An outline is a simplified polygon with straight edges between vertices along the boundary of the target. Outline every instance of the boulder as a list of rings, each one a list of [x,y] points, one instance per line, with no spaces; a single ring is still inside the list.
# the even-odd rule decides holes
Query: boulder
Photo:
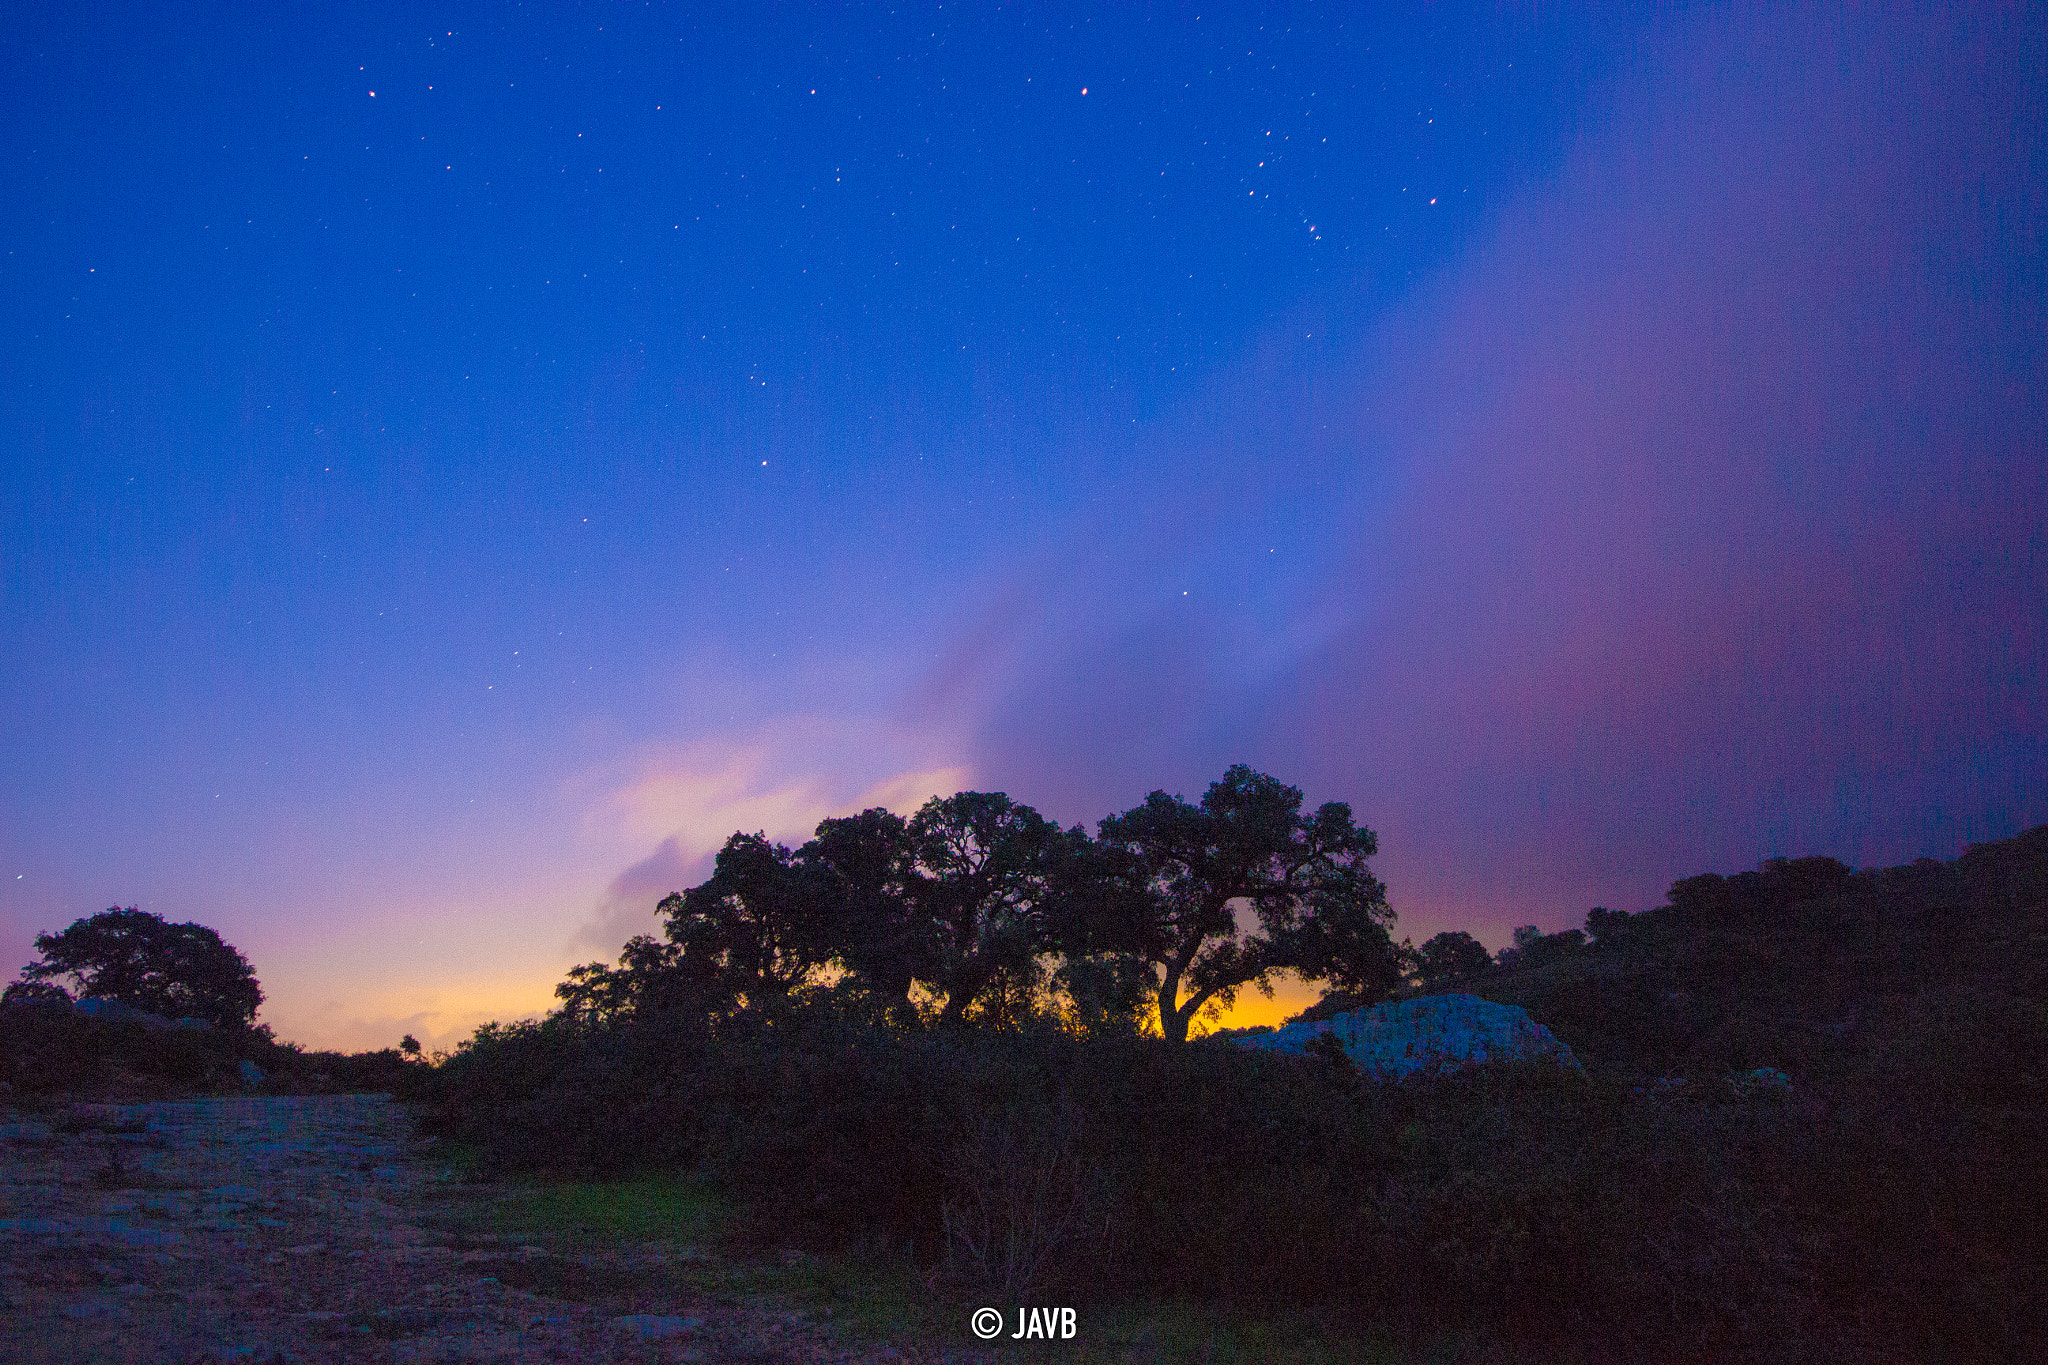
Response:
[[[1780,1069],[1766,1066],[1730,1078],[1729,1085],[1737,1097],[1745,1099],[1760,1096],[1785,1096],[1791,1093],[1792,1087],[1789,1075]]]
[[[677,1315],[631,1314],[612,1319],[614,1325],[622,1327],[642,1339],[660,1339],[695,1332],[702,1324],[702,1318]]]
[[[215,1026],[209,1021],[191,1017],[174,1020],[109,999],[89,997],[73,1001],[70,1007],[76,1013],[110,1022],[131,1022],[149,1029],[171,1029],[210,1030]]]
[[[146,1028],[159,1029],[172,1027],[172,1020],[111,999],[95,998],[84,998],[76,1001],[72,1007],[76,1013],[109,1022],[138,1024]]]
[[[1331,1037],[1361,1074],[1383,1080],[1399,1080],[1410,1076],[1450,1074],[1497,1062],[1548,1061],[1573,1071],[1583,1071],[1570,1049],[1545,1027],[1533,1022],[1523,1007],[1493,1003],[1468,994],[1452,993],[1392,1002],[1314,1022],[1293,1024],[1270,1032],[1235,1035],[1232,1040],[1244,1046],[1295,1054],[1307,1053],[1323,1035]]]

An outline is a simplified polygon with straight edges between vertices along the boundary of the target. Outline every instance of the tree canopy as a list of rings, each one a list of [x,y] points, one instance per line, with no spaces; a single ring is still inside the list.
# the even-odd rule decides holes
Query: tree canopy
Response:
[[[155,913],[114,907],[88,918],[81,918],[59,934],[39,934],[33,942],[41,958],[21,970],[24,982],[48,984],[69,977],[79,998],[109,1000],[167,1018],[198,1018],[222,1028],[250,1028],[264,995],[248,961],[213,930],[194,923],[171,924]]]
[[[1485,973],[1494,965],[1493,956],[1473,936],[1464,931],[1446,931],[1433,936],[1417,951],[1415,970],[1418,979],[1426,988],[1466,979]]]
[[[1015,803],[1002,793],[965,792],[927,802],[908,823],[907,836],[933,936],[925,983],[944,999],[939,1022],[957,1026],[992,988],[1035,986],[1038,955],[1056,948],[1048,904],[1052,891],[1051,870],[1064,833],[1031,807]]]
[[[915,985],[936,975],[934,932],[925,898],[918,894],[922,883],[905,818],[882,808],[871,808],[854,816],[826,819],[817,826],[816,837],[800,850],[799,857],[828,887],[838,963],[850,988],[875,1000],[898,1024],[908,1024],[918,1017],[911,998]]]
[[[1101,822],[1098,842],[1125,859],[1137,893],[1117,908],[1121,931],[1112,945],[1151,966],[1160,1031],[1168,1040],[1185,1041],[1191,1020],[1213,1002],[1226,1007],[1247,984],[1271,994],[1273,973],[1286,969],[1372,1001],[1385,996],[1400,980],[1400,958],[1387,929],[1395,917],[1365,861],[1378,850],[1374,832],[1355,824],[1349,805],[1332,801],[1305,815],[1301,790],[1239,764],[1209,788],[1198,807],[1162,791],[1154,791],[1141,806]],[[1252,910],[1259,928],[1246,932],[1238,922],[1238,906]]]
[[[1287,969],[1373,1003],[1398,984],[1404,959],[1387,932],[1394,915],[1367,864],[1377,841],[1340,802],[1303,813],[1301,791],[1240,764],[1211,787],[1198,806],[1156,791],[1140,807],[1103,821],[1093,839],[1079,826],[1066,830],[1003,793],[967,792],[930,800],[907,820],[881,808],[820,822],[813,839],[793,851],[758,834],[735,833],[718,853],[710,879],[660,902],[666,934],[633,939],[617,966],[577,966],[557,991],[568,1012],[593,1021],[622,1020],[642,1009],[686,1006],[710,1019],[809,1001],[906,1026],[922,1021],[1005,1030],[1047,1016],[1084,1031],[1131,1031],[1155,1008],[1163,1036],[1185,1042],[1191,1019],[1251,985],[1270,993],[1273,973]],[[1240,929],[1239,909],[1255,917],[1257,929]]]
[[[828,919],[827,890],[816,873],[784,848],[761,835],[734,834],[716,856],[713,876],[700,886],[664,898],[657,910],[667,917],[666,937],[679,951],[685,975],[720,981],[744,1003],[756,1004],[783,999],[816,983],[834,954]]]

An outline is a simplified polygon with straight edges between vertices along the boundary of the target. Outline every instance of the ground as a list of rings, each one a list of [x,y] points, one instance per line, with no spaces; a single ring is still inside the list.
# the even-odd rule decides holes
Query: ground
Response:
[[[980,1359],[968,1350],[852,1343],[837,1330],[829,1306],[791,1307],[770,1295],[721,1292],[693,1269],[706,1259],[683,1227],[638,1229],[653,1235],[579,1246],[555,1225],[529,1235],[516,1230],[520,1213],[535,1206],[518,1191],[462,1184],[415,1134],[403,1107],[375,1096],[308,1096],[79,1105],[0,1117],[0,1360],[65,1365],[330,1365],[428,1365],[440,1362],[736,1362],[876,1365]]]

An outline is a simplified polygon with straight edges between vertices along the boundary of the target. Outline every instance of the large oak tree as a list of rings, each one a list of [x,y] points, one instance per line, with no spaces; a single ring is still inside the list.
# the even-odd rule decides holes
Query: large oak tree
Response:
[[[250,963],[213,930],[194,923],[168,924],[159,914],[115,907],[75,922],[59,934],[39,934],[33,942],[42,959],[22,969],[24,982],[54,983],[57,978],[70,977],[79,998],[109,1000],[170,1019],[197,1018],[221,1028],[249,1028],[264,997]]]
[[[1370,1001],[1383,997],[1400,979],[1400,956],[1387,930],[1395,917],[1366,861],[1378,851],[1374,832],[1355,823],[1349,805],[1332,801],[1309,813],[1302,812],[1303,792],[1239,764],[1209,788],[1198,806],[1156,790],[1139,807],[1100,822],[1097,844],[1124,886],[1124,894],[1098,896],[1093,947],[1132,955],[1150,966],[1161,1034],[1170,1041],[1186,1041],[1192,1019],[1212,1004],[1226,1006],[1249,984],[1271,994],[1273,973],[1286,969]],[[1240,926],[1238,907],[1253,911],[1257,928]]]

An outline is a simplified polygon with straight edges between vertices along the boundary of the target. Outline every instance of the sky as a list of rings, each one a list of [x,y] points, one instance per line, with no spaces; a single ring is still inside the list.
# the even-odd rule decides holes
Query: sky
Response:
[[[277,1035],[315,1047],[451,1046],[481,1022],[543,1011],[568,965],[612,956],[736,829],[799,843],[823,817],[975,788],[1090,826],[1160,788],[1192,799],[1239,761],[1352,809],[1377,835],[1398,937],[1576,927],[1591,906],[1643,910],[1677,878],[1819,852],[1865,867],[1942,856],[2048,822],[2048,21],[2038,7],[1366,5],[98,5],[15,6],[0,33],[7,138],[0,161],[0,946],[30,962],[33,937],[117,904],[212,926],[254,963]],[[1230,1020],[1269,1023],[1314,997],[1295,983]]]

